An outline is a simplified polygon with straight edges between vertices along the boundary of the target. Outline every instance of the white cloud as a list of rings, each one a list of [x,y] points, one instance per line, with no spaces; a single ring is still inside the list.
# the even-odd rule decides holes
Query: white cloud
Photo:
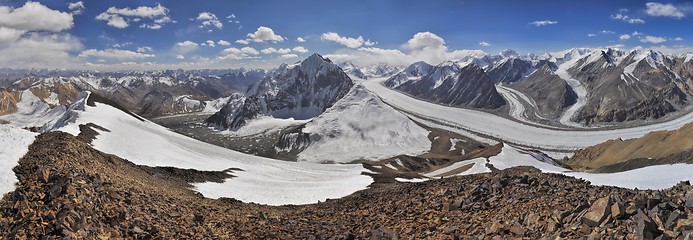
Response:
[[[676,41],[683,41],[686,39],[679,37],[677,37],[672,40]]]
[[[242,49],[235,48],[231,47],[233,48],[227,48],[222,51],[223,56],[219,57],[219,59],[226,59],[237,60],[251,58],[250,55],[255,55],[259,54],[259,52],[253,48],[247,47],[242,48]]]
[[[220,20],[219,20],[215,14],[208,12],[202,12],[194,19],[202,24],[198,27],[203,28],[212,26],[222,30],[223,24]]]
[[[657,44],[664,42],[666,42],[666,39],[662,37],[652,36],[646,36],[640,39],[640,41],[644,43],[648,43]]]
[[[25,31],[45,31],[58,32],[72,28],[73,24],[73,17],[71,14],[51,9],[37,2],[28,1],[21,7],[14,9],[7,6],[0,6],[0,27],[2,27]]]
[[[297,37],[296,40],[296,42],[305,42],[306,40],[305,39],[301,37]]]
[[[176,59],[180,59],[181,60],[186,58],[182,55],[178,55],[177,54]]]
[[[632,18],[629,16],[621,13],[617,13],[619,14],[611,15],[611,19],[616,20],[620,20],[627,23],[632,24],[642,24],[646,22],[642,19],[638,18]],[[622,9],[621,11],[623,12]]]
[[[76,62],[75,58],[69,53],[81,50],[83,46],[78,39],[73,37],[68,34],[44,34],[30,32],[16,41],[0,47],[0,66],[26,69],[27,68],[38,68],[42,69],[49,68],[82,68],[84,64]]]
[[[664,4],[656,2],[650,2],[646,3],[646,13],[651,16],[658,16],[669,17],[680,18],[678,19],[685,17],[685,14],[680,10],[678,8],[671,4]]]
[[[0,44],[2,44],[11,43],[16,41],[23,35],[28,31],[14,29],[12,28],[0,27]]]
[[[129,25],[124,18],[118,15],[102,13],[95,18],[98,20],[102,20],[107,21],[107,25],[113,27],[121,29],[128,27]]]
[[[281,48],[277,50],[277,53],[282,54],[286,54],[291,52],[291,49],[285,48]]]
[[[643,24],[646,22],[642,19],[638,18],[630,18],[625,20],[623,20],[630,24]]]
[[[131,59],[135,59],[150,58],[156,56],[152,54],[147,54],[135,52],[127,50],[113,49],[98,50],[94,49],[89,49],[82,52],[78,55],[79,58],[83,58],[92,57],[106,59],[115,59],[120,60]]]
[[[153,49],[150,47],[145,46],[143,47],[138,47],[136,50],[137,52],[142,53],[149,52],[153,52]]]
[[[377,44],[376,43],[369,40],[363,40],[365,39],[361,36],[357,37],[358,38],[353,38],[341,36],[337,33],[333,32],[326,32],[328,33],[323,33],[321,36],[321,40],[334,42],[345,46],[351,48],[358,48],[364,45],[367,46],[371,46],[375,44]]]
[[[85,9],[84,2],[80,1],[72,3],[68,3],[68,9],[72,11],[71,13],[74,15],[78,15],[82,14],[84,9]]]
[[[199,48],[199,44],[196,43],[188,40],[183,42],[178,42],[174,44],[174,50],[175,52],[183,54],[195,51],[196,50]]]
[[[487,47],[491,46],[491,44],[485,41],[482,41],[478,43],[480,46]]]
[[[215,46],[215,42],[211,40],[209,40],[205,41],[206,42],[199,44],[202,46],[216,47]]]
[[[270,47],[268,48],[266,48],[260,51],[264,54],[268,54],[275,53],[278,51],[274,48]]]
[[[632,37],[628,34],[623,34],[619,36],[619,39],[622,40],[627,40],[631,38]]]
[[[590,33],[586,35],[589,37],[595,37],[598,35],[596,34]]]
[[[129,8],[122,8],[110,7],[104,12],[96,16],[97,20],[107,21],[107,25],[113,27],[122,29],[130,26],[130,22],[138,22],[144,19],[149,19],[153,20],[154,24],[145,23],[140,25],[140,28],[159,29],[166,23],[173,22],[168,15],[169,10],[158,3],[155,7],[141,6],[133,9]]]
[[[302,46],[296,46],[298,47],[294,47],[292,50],[295,52],[301,53],[305,53],[309,51],[308,50]]]
[[[295,54],[284,54],[280,56],[280,58],[285,59],[297,58],[299,56]]]
[[[412,49],[432,48],[436,48],[445,47],[445,40],[440,37],[430,32],[419,32],[412,37],[404,46],[405,48]]]
[[[600,33],[605,34],[615,34],[615,32],[613,31],[607,30],[604,30],[600,31]]]
[[[251,47],[244,47],[240,49],[242,53],[244,53],[250,55],[256,55],[260,53],[255,49]]]
[[[283,42],[284,38],[283,37],[279,35],[274,33],[274,32],[271,28],[263,26],[261,26],[253,33],[248,33],[247,35],[248,39],[246,39],[247,41],[262,42],[268,41],[277,42]]]
[[[644,34],[642,33],[637,31],[633,31],[635,32],[631,33],[632,36],[640,36]]]
[[[236,40],[235,43],[246,45],[250,44],[249,43],[249,42],[248,40],[244,40],[240,39],[242,40]]]
[[[231,43],[227,41],[223,40],[219,40],[217,43],[218,45],[223,46],[227,46],[231,45]]]
[[[140,28],[144,28],[149,29],[157,30],[162,28],[162,25],[158,24],[142,24],[141,23]]]
[[[539,27],[544,26],[557,24],[559,22],[555,21],[547,20],[542,20],[540,21],[535,21],[528,23],[531,25],[533,25]]]

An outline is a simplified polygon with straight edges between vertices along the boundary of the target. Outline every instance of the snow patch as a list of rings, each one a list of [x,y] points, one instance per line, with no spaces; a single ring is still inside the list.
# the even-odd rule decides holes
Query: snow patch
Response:
[[[9,125],[4,125],[0,124],[0,196],[4,195],[4,194],[14,190],[16,188],[15,184],[19,181],[12,169],[18,164],[19,159],[25,155],[28,151],[28,147],[34,140],[36,135],[38,134]]]

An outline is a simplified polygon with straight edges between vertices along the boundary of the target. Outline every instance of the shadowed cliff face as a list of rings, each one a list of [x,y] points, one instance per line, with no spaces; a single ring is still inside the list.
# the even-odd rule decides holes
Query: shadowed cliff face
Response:
[[[418,98],[441,104],[487,109],[496,109],[506,104],[505,100],[502,97],[496,90],[493,82],[481,68],[474,64],[461,67],[455,63],[447,62],[435,67],[419,63],[415,63],[403,72],[390,78],[385,84],[388,86],[393,86],[397,90]]]
[[[222,128],[237,128],[243,125],[248,121],[262,115],[280,118],[308,119],[319,115],[349,92],[354,83],[337,65],[317,54],[313,54],[302,62],[293,66],[283,65],[250,89],[247,97],[242,105],[234,104],[229,104],[221,110],[206,120],[208,124]]]

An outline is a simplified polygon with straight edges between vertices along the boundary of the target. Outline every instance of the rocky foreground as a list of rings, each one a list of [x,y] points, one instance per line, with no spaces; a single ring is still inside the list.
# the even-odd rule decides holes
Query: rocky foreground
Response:
[[[398,183],[378,184],[344,198],[311,205],[273,207],[239,202],[232,199],[209,200],[189,189],[191,179],[180,178],[180,171],[156,171],[98,151],[69,134],[55,132],[40,135],[14,170],[19,180],[16,190],[5,195],[0,202],[0,231],[4,238],[134,238],[255,239],[278,238],[323,239],[388,238],[514,238],[527,239],[546,238],[643,239],[686,239],[693,234],[693,189],[687,181],[664,191],[643,191],[591,186],[588,182],[555,174],[545,174],[530,168],[516,168],[485,174],[449,178],[418,183]]]

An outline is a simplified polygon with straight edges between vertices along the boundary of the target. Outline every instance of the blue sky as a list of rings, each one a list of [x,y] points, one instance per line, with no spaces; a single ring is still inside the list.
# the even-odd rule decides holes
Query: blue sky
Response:
[[[283,62],[295,62],[314,52],[339,60],[350,60],[363,65],[382,61],[400,65],[420,60],[435,63],[469,54],[465,49],[478,49],[492,54],[510,48],[522,53],[538,53],[558,51],[574,47],[599,47],[614,46],[627,49],[640,46],[672,53],[689,51],[693,32],[693,1],[652,2],[635,0],[613,1],[458,1],[391,0],[335,1],[280,0],[272,1],[243,0],[237,1],[171,1],[85,0],[81,2],[48,0],[31,2],[0,0],[0,67],[15,67],[98,69],[102,70],[162,68],[272,68]]]

